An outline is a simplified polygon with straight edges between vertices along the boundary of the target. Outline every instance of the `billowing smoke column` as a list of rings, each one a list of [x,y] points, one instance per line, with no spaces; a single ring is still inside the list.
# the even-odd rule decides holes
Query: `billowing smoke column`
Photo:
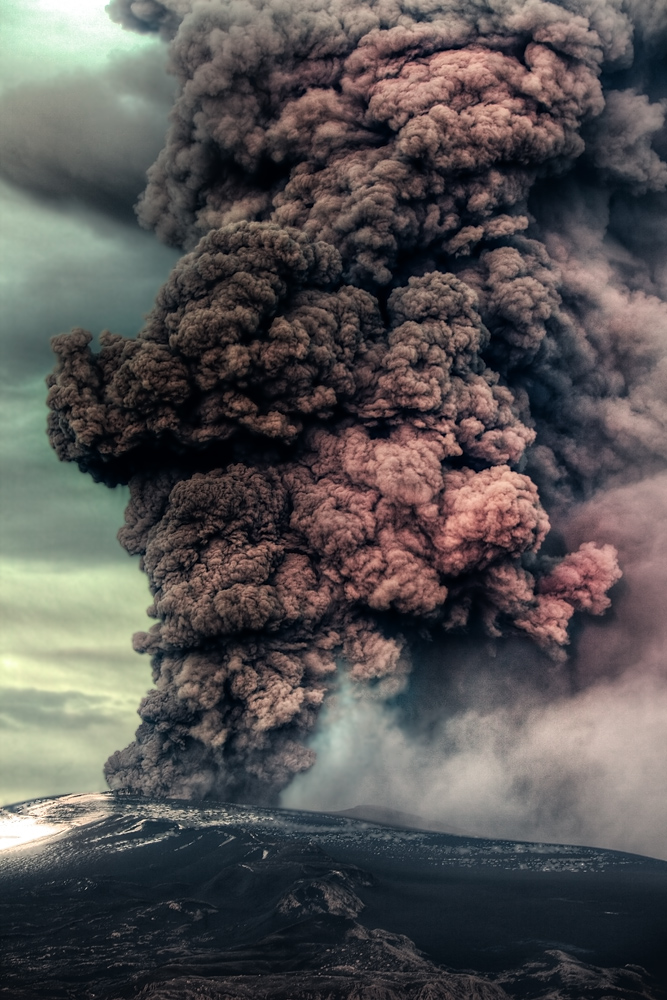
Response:
[[[179,796],[270,799],[315,756],[304,744],[339,672],[385,698],[407,683],[412,637],[481,624],[490,636],[525,633],[553,655],[568,641],[567,624],[576,609],[601,614],[610,604],[606,593],[620,575],[613,547],[588,543],[561,559],[539,553],[550,524],[537,492],[560,506],[622,475],[629,456],[649,469],[666,457],[663,347],[655,330],[665,313],[646,276],[628,290],[585,211],[601,192],[643,195],[667,187],[667,168],[651,144],[664,125],[664,104],[651,102],[632,75],[633,35],[643,28],[630,3],[534,3],[223,0],[113,0],[110,15],[127,27],[171,38],[171,62],[181,86],[170,130],[139,206],[140,220],[167,242],[186,248],[136,341],[104,333],[97,355],[82,329],[54,339],[59,365],[50,379],[50,437],[57,454],[109,485],[129,482],[131,497],[120,539],[127,551],[140,555],[154,595],[152,630],[135,636],[136,649],[152,654],[155,688],[142,703],[136,743],[111,757],[105,770],[112,789]]]

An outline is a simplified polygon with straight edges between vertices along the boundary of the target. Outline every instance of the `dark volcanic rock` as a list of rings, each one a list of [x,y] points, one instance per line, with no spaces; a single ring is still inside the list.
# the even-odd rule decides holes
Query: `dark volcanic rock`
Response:
[[[10,828],[36,822],[53,826],[51,835],[5,851],[0,878],[0,909],[3,925],[3,972],[0,997],[9,1000],[265,1000],[519,1000],[659,1000],[667,995],[667,863],[636,856],[580,847],[482,840],[378,825],[345,816],[228,805],[202,806],[104,795],[67,796],[22,804],[3,811]]]
[[[209,980],[182,979],[158,986],[152,986],[140,996],[157,1000],[240,1000],[344,1000],[442,1000],[508,1000],[508,994],[500,988],[473,975],[458,975],[441,972],[435,976],[424,978],[399,973],[393,975],[378,973],[370,976],[365,974],[308,975],[301,972],[286,976],[241,977],[213,982]]]

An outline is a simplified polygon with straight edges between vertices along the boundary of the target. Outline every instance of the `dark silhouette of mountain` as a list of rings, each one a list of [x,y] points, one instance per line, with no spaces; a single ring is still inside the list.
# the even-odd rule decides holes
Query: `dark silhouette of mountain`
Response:
[[[98,794],[32,801],[2,811],[18,843],[4,852],[0,880],[3,945],[1,1000],[296,1000],[660,1000],[667,995],[667,862],[592,848],[470,838],[376,823],[348,816],[223,804],[205,805]],[[34,839],[42,824],[49,835]],[[19,843],[24,827],[32,839]]]

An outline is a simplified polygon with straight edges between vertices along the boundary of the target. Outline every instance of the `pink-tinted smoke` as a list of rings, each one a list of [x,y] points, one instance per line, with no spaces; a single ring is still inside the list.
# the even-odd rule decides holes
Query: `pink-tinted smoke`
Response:
[[[610,538],[582,532],[570,554],[544,553],[549,524],[540,491],[562,520],[568,504],[615,479],[658,466],[664,455],[663,412],[648,368],[664,359],[662,344],[636,317],[664,324],[667,313],[645,263],[632,269],[608,251],[603,220],[581,267],[576,202],[588,185],[625,199],[651,196],[667,186],[667,171],[651,143],[663,125],[663,106],[632,86],[613,87],[613,73],[632,73],[634,40],[644,24],[613,3],[480,4],[298,3],[167,0],[143,5],[113,0],[111,16],[131,29],[162,32],[180,88],[165,146],[151,172],[138,216],[163,239],[189,249],[166,283],[136,341],[104,333],[98,354],[83,330],[54,339],[59,365],[49,381],[50,437],[58,454],[107,484],[130,483],[131,498],[120,542],[141,557],[154,597],[155,626],[134,643],[152,656],[155,687],[142,704],[137,741],[107,762],[111,788],[167,795],[273,798],[292,776],[313,764],[307,742],[323,703],[340,675],[385,700],[404,690],[417,640],[429,634],[446,652],[446,633],[467,629],[490,636],[527,635],[557,660],[575,610],[603,614],[620,573]]]

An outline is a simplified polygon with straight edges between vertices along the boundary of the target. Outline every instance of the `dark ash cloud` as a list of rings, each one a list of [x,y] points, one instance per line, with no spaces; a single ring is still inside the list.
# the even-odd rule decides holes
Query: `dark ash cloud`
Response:
[[[186,249],[135,341],[105,333],[96,354],[84,329],[54,340],[59,366],[49,380],[50,438],[59,456],[108,484],[129,483],[131,497],[120,542],[141,557],[154,595],[155,626],[135,643],[152,656],[155,689],[142,704],[137,742],[110,758],[106,772],[112,788],[166,795],[273,798],[292,776],[313,764],[307,742],[321,706],[342,674],[377,699],[401,692],[425,635],[446,658],[448,632],[481,629],[487,636],[528,635],[559,663],[574,611],[603,614],[620,571],[607,536],[582,532],[573,551],[557,551],[546,507],[562,521],[573,501],[664,468],[667,309],[655,270],[609,227],[615,203],[663,196],[667,170],[659,155],[665,105],[638,85],[633,46],[647,26],[614,3],[508,4],[500,12],[478,2],[400,9],[391,3],[311,2],[294,9],[267,2],[192,4],[184,0],[139,4],[115,0],[111,16],[127,27],[170,38],[170,65],[180,85],[165,146],[151,169],[138,216],[165,241]]]

